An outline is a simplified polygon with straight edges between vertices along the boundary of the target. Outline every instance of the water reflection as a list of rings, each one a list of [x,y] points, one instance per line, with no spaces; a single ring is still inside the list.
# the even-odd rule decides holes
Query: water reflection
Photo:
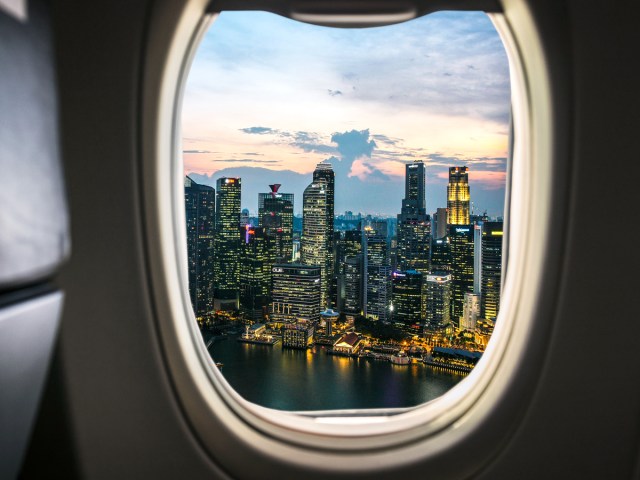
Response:
[[[247,400],[271,408],[286,410],[304,410],[405,407],[418,405],[440,396],[464,378],[462,375],[438,370],[419,364],[401,366],[375,360],[355,359],[327,354],[324,348],[318,347],[306,351],[282,349],[280,345],[269,346],[240,343],[233,338],[214,343],[209,350],[215,361],[224,363],[222,373],[234,389]]]

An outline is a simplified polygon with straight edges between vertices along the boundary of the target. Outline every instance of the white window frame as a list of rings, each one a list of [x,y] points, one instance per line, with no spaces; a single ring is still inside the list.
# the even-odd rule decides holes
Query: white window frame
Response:
[[[143,150],[142,187],[146,236],[147,265],[162,354],[177,400],[187,422],[204,451],[231,472],[269,464],[283,468],[301,468],[332,474],[374,472],[428,461],[435,466],[439,460],[456,452],[488,459],[520,417],[526,398],[520,398],[535,387],[537,369],[531,367],[544,359],[544,347],[551,321],[541,305],[557,272],[549,270],[548,254],[551,238],[554,122],[549,72],[534,18],[524,0],[503,0],[503,13],[490,15],[503,40],[510,62],[514,130],[507,214],[509,272],[504,281],[499,320],[483,358],[466,379],[440,397],[416,408],[388,410],[336,411],[299,414],[274,410],[249,403],[233,390],[213,363],[202,341],[189,300],[187,283],[185,223],[180,126],[182,97],[189,68],[199,42],[215,16],[205,15],[207,0],[188,0],[184,2],[158,1],[152,14],[144,72],[141,129]],[[453,472],[469,467],[449,465]]]

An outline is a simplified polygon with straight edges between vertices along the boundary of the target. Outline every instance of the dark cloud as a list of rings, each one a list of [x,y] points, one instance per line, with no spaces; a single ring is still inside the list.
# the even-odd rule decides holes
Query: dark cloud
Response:
[[[207,150],[183,150],[183,153],[186,154],[204,154],[215,153]]]
[[[243,128],[239,130],[241,131],[248,134],[271,134],[278,133],[278,131],[268,127],[264,127],[256,126],[258,127],[253,127]]]
[[[333,97],[335,96],[339,96],[343,95],[342,91],[338,90],[335,90],[327,89],[329,95]]]
[[[374,140],[369,140],[370,135],[368,129],[359,131],[355,130],[341,133],[334,133],[331,137],[331,142],[338,144],[338,150],[344,160],[351,163],[357,158],[362,157],[371,157],[374,148],[377,146]]]

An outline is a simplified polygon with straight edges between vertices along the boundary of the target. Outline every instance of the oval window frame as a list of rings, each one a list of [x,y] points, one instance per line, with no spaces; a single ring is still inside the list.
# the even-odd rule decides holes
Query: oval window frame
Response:
[[[504,0],[502,14],[490,14],[509,56],[514,124],[511,168],[507,202],[508,243],[505,247],[510,266],[504,282],[500,319],[482,360],[465,380],[444,395],[424,405],[408,409],[323,412],[300,414],[278,411],[251,404],[235,393],[212,363],[196,325],[187,290],[184,215],[180,128],[181,100],[190,65],[201,38],[215,16],[205,14],[208,1],[192,0],[178,5],[172,2],[158,2],[153,12],[144,71],[142,128],[143,214],[146,232],[147,267],[164,363],[186,421],[205,450],[231,470],[247,467],[233,452],[234,447],[251,454],[258,461],[328,473],[377,472],[382,464],[387,468],[427,461],[431,463],[475,444],[479,463],[481,452],[494,450],[500,442],[489,445],[488,438],[505,439],[527,404],[525,394],[534,390],[538,372],[531,362],[542,362],[554,304],[553,287],[559,280],[559,248],[551,249],[552,227],[561,221],[563,208],[552,208],[558,187],[567,181],[558,171],[559,148],[553,148],[563,124],[553,106],[551,76],[535,18],[526,1]],[[490,434],[481,432],[490,424]]]

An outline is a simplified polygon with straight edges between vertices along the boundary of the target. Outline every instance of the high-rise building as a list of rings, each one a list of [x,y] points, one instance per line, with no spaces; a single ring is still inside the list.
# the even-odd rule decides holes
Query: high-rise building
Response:
[[[422,321],[423,274],[414,270],[410,270],[405,272],[393,272],[391,276],[392,278],[392,302],[393,310],[392,314],[395,322],[403,323],[406,325],[413,325]]]
[[[443,329],[446,325],[450,323],[450,305],[452,281],[452,277],[450,273],[446,272],[435,272],[426,276],[425,288],[426,290],[426,307],[425,330],[430,331],[437,331]]]
[[[431,254],[431,265],[432,271],[444,271],[448,272],[452,270],[451,247],[449,237],[446,236],[441,238],[433,240]]]
[[[363,288],[363,310],[366,317],[376,320],[388,321],[389,316],[389,309],[391,297],[391,290],[390,279],[391,269],[388,244],[387,245],[386,233],[381,233],[377,232],[370,227],[366,227],[364,231],[363,242],[363,257],[364,263],[363,272],[365,276]]]
[[[321,267],[321,300],[323,306],[331,306],[330,289],[331,280],[334,274],[333,269],[333,219],[329,211],[330,207],[329,203],[333,204],[333,184],[330,190],[325,178],[333,175],[330,164],[319,164],[328,167],[320,169],[322,175],[305,189],[303,196],[303,224],[301,240],[301,262],[306,265],[316,265]],[[332,225],[327,225],[330,220]]]
[[[336,306],[337,298],[337,276],[338,272],[335,268],[334,249],[333,250],[334,234],[335,206],[335,174],[330,163],[318,163],[313,173],[313,182],[325,182],[327,195],[326,198],[326,233],[328,258],[327,263],[328,268],[326,276],[327,292],[325,302],[326,306]]]
[[[184,182],[187,241],[189,294],[194,312],[197,317],[201,317],[213,310],[213,274],[214,252],[213,248],[215,217],[215,188],[199,184],[187,176]]]
[[[214,244],[215,248],[214,277],[214,303],[216,309],[238,309],[238,294],[239,278],[238,271],[240,252],[240,231],[239,227],[241,208],[241,179],[222,177],[217,180],[216,189],[215,239]]]
[[[363,253],[352,256],[347,256],[343,264],[343,269],[344,300],[342,310],[345,314],[357,315],[362,313],[363,303],[363,268],[364,264],[363,257]]]
[[[471,222],[474,224],[474,284],[473,293],[479,294],[481,293],[482,261],[482,236],[484,221],[475,219]]]
[[[458,326],[463,312],[464,293],[473,293],[474,285],[474,225],[451,225],[449,231],[452,271],[452,298],[451,315],[453,323]]]
[[[276,263],[284,263],[291,262],[293,258],[293,220],[294,194],[288,193],[279,193],[280,184],[269,185],[271,192],[258,194],[258,207],[259,225],[265,228],[267,234],[272,240],[273,256]]]
[[[468,225],[470,222],[470,192],[468,178],[468,167],[449,167],[449,181],[447,189],[447,212],[449,225]]]
[[[432,230],[432,234],[433,238],[438,239],[445,237],[447,234],[448,228],[448,217],[446,208],[438,208],[434,216],[434,220],[435,226]]]
[[[425,191],[425,167],[423,161],[416,161],[406,165],[405,182],[405,197],[402,202],[401,212],[397,218],[397,234],[396,261],[398,270],[414,270],[425,272],[429,270],[430,245],[431,241],[431,226],[430,217],[426,214]]]
[[[483,318],[495,320],[498,315],[500,304],[502,266],[502,252],[503,222],[485,222],[483,226],[482,245],[482,282],[481,291],[482,295],[481,308],[481,314]]]
[[[272,288],[271,295],[272,299],[269,311],[270,321],[285,323],[295,322],[301,319],[317,322],[320,318],[321,306],[321,267],[290,263],[292,264],[277,264],[272,267]]]
[[[337,280],[336,285],[336,293],[337,309],[341,312],[344,308],[346,297],[346,264],[347,259],[354,257],[362,252],[362,234],[361,230],[350,230],[346,231],[338,231],[334,232],[334,248],[336,276]],[[357,297],[361,299],[361,294]]]
[[[274,263],[272,255],[271,240],[263,227],[254,227],[246,224],[241,230],[241,244],[239,264],[239,292],[240,308],[247,318],[257,321],[262,321],[269,303],[269,298],[271,283],[271,270]]]
[[[466,292],[464,296],[463,309],[463,315],[461,320],[460,329],[475,332],[476,323],[480,316],[480,307],[481,303],[479,294]]]

